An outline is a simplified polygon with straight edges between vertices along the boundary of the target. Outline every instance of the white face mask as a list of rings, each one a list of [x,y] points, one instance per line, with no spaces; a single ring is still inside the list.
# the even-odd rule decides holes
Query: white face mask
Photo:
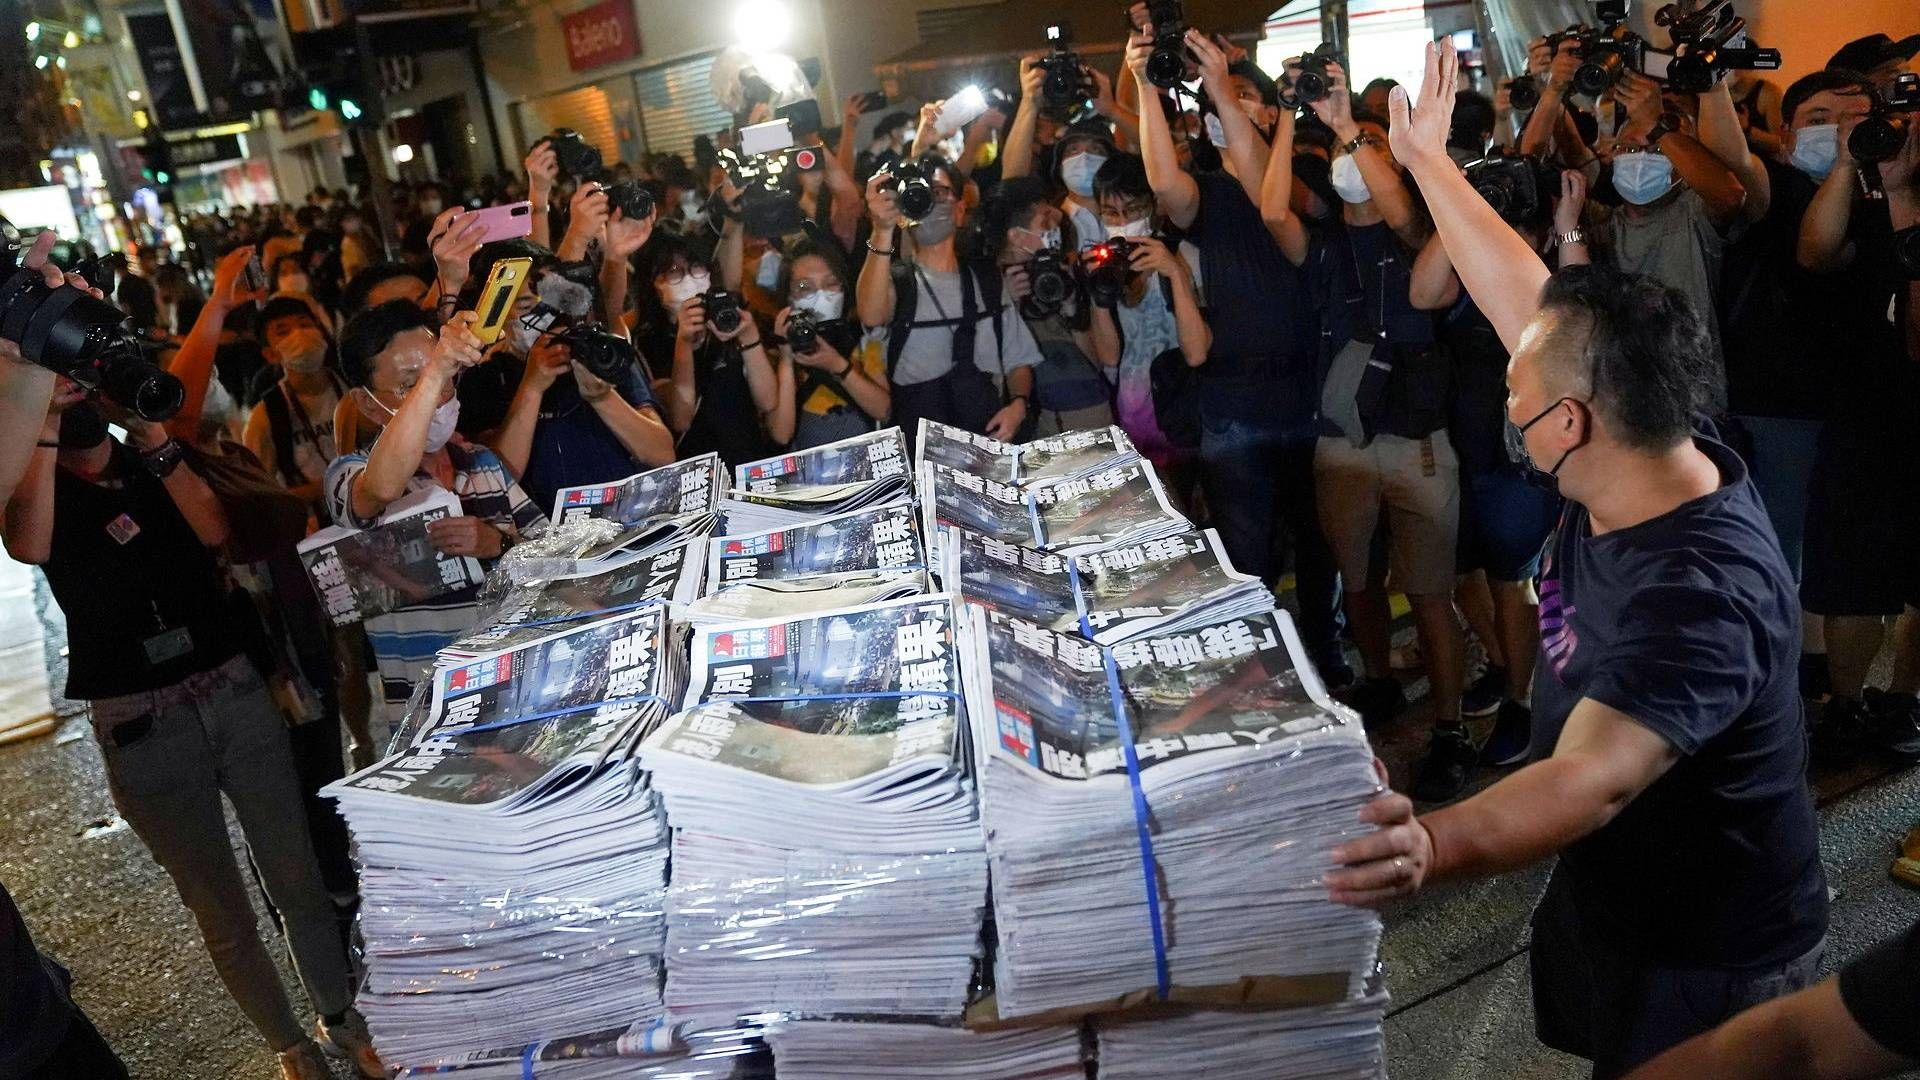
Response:
[[[1116,226],[1109,225],[1105,227],[1105,233],[1108,239],[1119,238],[1137,239],[1150,235],[1152,230],[1152,220],[1150,216],[1129,221],[1122,225]]]
[[[1639,152],[1618,154],[1613,164],[1613,183],[1618,194],[1629,203],[1643,206],[1653,203],[1673,188],[1675,184],[1670,160],[1662,154],[1653,152]]]
[[[1373,197],[1353,155],[1348,154],[1335,159],[1330,170],[1330,180],[1336,192],[1345,202],[1355,204],[1367,202]]]
[[[540,331],[525,325],[521,319],[513,319],[508,327],[512,346],[515,352],[523,356],[529,353],[540,335]]]
[[[693,297],[707,291],[710,280],[709,272],[689,272],[680,282],[669,283],[661,287],[660,291],[663,302],[671,314],[677,314],[680,306]]]
[[[327,345],[325,338],[318,331],[300,330],[283,337],[275,350],[284,369],[289,373],[306,374],[317,372],[324,367]]]
[[[807,311],[817,319],[823,321],[837,320],[843,314],[845,295],[843,290],[817,290],[807,295],[796,299],[791,306],[797,311]]]
[[[1815,180],[1823,180],[1830,174],[1838,159],[1839,147],[1838,124],[1819,124],[1804,127],[1794,132],[1794,148],[1790,157],[1791,164]]]
[[[423,451],[430,454],[439,451],[449,442],[455,432],[460,411],[460,399],[456,396],[437,407],[431,418]]]
[[[1082,198],[1092,198],[1094,177],[1106,160],[1104,155],[1087,152],[1080,152],[1068,157],[1061,163],[1061,176],[1063,182],[1070,192]]]

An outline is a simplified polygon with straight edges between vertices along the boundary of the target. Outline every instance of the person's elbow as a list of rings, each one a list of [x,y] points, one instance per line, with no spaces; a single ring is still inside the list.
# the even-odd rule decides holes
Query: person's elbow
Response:
[[[51,556],[51,536],[32,536],[24,535],[30,530],[9,528],[4,538],[4,546],[9,556],[17,562],[28,565],[41,566],[47,563]]]
[[[209,516],[208,520],[196,523],[195,531],[203,546],[209,549],[219,549],[226,546],[232,534],[231,526],[224,513],[217,513]]]

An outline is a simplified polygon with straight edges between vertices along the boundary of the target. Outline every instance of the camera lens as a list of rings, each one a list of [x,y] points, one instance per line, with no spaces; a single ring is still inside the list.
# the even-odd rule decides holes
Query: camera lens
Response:
[[[1606,50],[1599,53],[1576,69],[1574,80],[1576,90],[1589,95],[1598,95],[1612,85],[1624,69],[1625,57],[1616,50]]]
[[[1522,112],[1530,111],[1537,107],[1540,99],[1540,90],[1537,82],[1530,78],[1515,78],[1509,85],[1509,100],[1511,107]]]
[[[1169,89],[1181,83],[1186,74],[1186,62],[1182,49],[1162,45],[1155,48],[1147,60],[1146,72],[1149,82],[1163,89]]]
[[[1849,137],[1848,150],[1858,162],[1876,164],[1892,160],[1898,156],[1905,142],[1908,122],[1904,117],[1892,117],[1882,114],[1874,114],[1860,121]]]
[[[151,421],[162,421],[176,414],[184,402],[184,388],[179,380],[138,356],[115,353],[101,362],[101,390],[111,399],[125,406],[144,419]]]
[[[930,214],[934,207],[935,199],[931,186],[926,180],[917,177],[904,180],[899,187],[897,202],[900,210],[906,217],[916,220],[922,219]]]

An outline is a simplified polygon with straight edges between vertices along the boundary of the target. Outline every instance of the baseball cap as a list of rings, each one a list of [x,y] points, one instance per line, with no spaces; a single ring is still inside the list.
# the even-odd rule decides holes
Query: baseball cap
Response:
[[[1836,52],[1826,65],[1829,70],[1836,68],[1859,72],[1867,72],[1888,61],[1909,59],[1920,52],[1920,33],[1897,41],[1882,32],[1851,41]]]

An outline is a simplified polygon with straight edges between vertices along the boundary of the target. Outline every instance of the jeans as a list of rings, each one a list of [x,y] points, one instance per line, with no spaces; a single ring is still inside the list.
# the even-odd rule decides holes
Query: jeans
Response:
[[[220,796],[231,802],[269,897],[282,915],[295,966],[315,1010],[323,1015],[342,1012],[352,1003],[347,958],[314,853],[285,725],[257,673],[244,656],[160,690],[93,701],[92,715],[115,806],[170,877],[196,921],[219,977],[243,1012],[275,1051],[290,1047],[305,1037],[258,928],[229,837]]]
[[[1298,431],[1203,413],[1200,465],[1201,484],[1213,522],[1236,569],[1272,583],[1284,569],[1284,539],[1292,539],[1303,643],[1316,663],[1339,658],[1340,582],[1331,552],[1321,531],[1315,498],[1314,471],[1315,434],[1310,424]]]
[[[1822,424],[1819,420],[1738,415],[1737,420],[1749,436],[1751,447],[1749,467],[1751,478],[1762,499],[1780,545],[1797,582],[1801,575],[1802,555],[1813,470]]]

